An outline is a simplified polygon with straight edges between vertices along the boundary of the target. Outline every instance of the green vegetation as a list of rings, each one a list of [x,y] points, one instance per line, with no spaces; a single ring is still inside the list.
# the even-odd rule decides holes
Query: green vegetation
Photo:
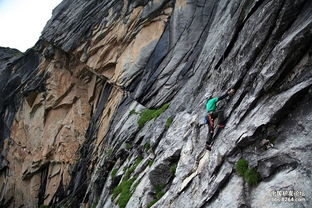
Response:
[[[154,198],[147,206],[147,208],[149,208],[153,206],[165,193],[164,191],[165,187],[165,184],[160,184],[155,186],[154,185],[154,189],[155,193]],[[177,163],[175,162],[170,165],[169,171],[172,176],[174,176],[176,171],[177,165]],[[151,166],[154,161],[152,160],[149,161],[149,166]]]
[[[137,167],[143,159],[144,158],[140,155],[139,155],[134,164],[135,167]]]
[[[118,195],[120,195],[117,201],[117,205],[118,204],[120,208],[124,208],[128,202],[132,195],[131,190],[130,190],[132,185],[136,178],[135,177],[133,178],[128,180],[124,180],[113,190],[113,194],[112,196],[114,200]]]
[[[152,166],[152,165],[154,162],[154,160],[149,160],[148,162],[148,166]]]
[[[107,148],[107,154],[108,156],[112,156],[113,152],[113,149],[109,148],[108,150]]]
[[[170,116],[166,121],[165,127],[167,130],[170,126],[173,120],[172,116],[171,118]]]
[[[257,185],[260,180],[260,176],[258,172],[255,169],[251,168],[248,167],[248,161],[242,158],[236,162],[236,166],[235,166],[237,174],[243,177],[246,182],[250,185],[253,186]]]
[[[243,158],[240,159],[236,162],[236,166],[235,166],[237,174],[241,176],[244,176],[244,173],[247,171],[248,167],[248,161]]]
[[[137,113],[134,109],[130,111],[129,114],[130,115],[140,114],[138,112]]]
[[[118,170],[119,169],[113,169],[111,173],[112,178],[114,178],[115,177]]]
[[[250,185],[257,185],[260,180],[260,176],[258,172],[255,169],[251,168],[252,169],[248,169],[244,174],[244,180]]]
[[[50,208],[50,206],[48,205],[40,205],[40,207],[38,208]]]
[[[126,143],[126,149],[128,150],[132,148],[134,146],[132,144],[128,143]]]
[[[120,208],[122,208],[126,207],[127,204],[133,193],[132,194],[131,187],[132,185],[136,179],[136,177],[134,177],[130,178],[130,176],[143,159],[143,157],[141,156],[139,156],[131,167],[127,170],[126,171],[124,176],[120,184],[116,187],[113,190],[112,196],[114,200],[119,194],[119,196],[117,202]],[[139,184],[137,183],[136,182],[135,187]]]
[[[147,109],[143,111],[140,113],[140,117],[138,121],[139,128],[140,128],[144,127],[145,123],[160,116],[169,106],[169,103],[165,104],[160,108],[158,109]]]
[[[155,199],[151,201],[147,206],[147,208],[149,208],[153,206],[158,200],[159,199]]]
[[[155,199],[150,202],[147,206],[147,208],[149,208],[155,204],[165,193],[163,190],[165,187],[165,185],[163,184],[158,184],[160,185],[156,185],[154,188],[155,192]]]
[[[169,170],[171,174],[171,175],[175,175],[176,170],[177,166],[177,163],[173,163],[173,165],[172,163]]]
[[[145,143],[144,146],[144,150],[147,152],[150,148],[150,142],[149,141]]]
[[[143,157],[141,156],[139,156],[134,163],[126,172],[124,176],[124,179],[126,179],[126,181],[129,177],[134,171],[139,164],[143,159]]]
[[[163,184],[158,184],[160,185],[156,185],[155,188],[154,187],[156,193],[155,194],[156,198],[160,199],[165,193],[164,194],[163,190],[165,187],[165,185]]]

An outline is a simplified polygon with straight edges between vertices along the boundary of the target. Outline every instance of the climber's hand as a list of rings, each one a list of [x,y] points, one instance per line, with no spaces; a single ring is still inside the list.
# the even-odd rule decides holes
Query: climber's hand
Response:
[[[229,90],[228,93],[230,95],[234,95],[235,91],[233,88]]]

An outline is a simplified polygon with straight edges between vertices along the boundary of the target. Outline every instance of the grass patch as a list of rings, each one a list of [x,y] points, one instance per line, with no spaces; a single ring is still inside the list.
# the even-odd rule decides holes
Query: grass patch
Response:
[[[141,156],[139,156],[131,167],[127,170],[126,171],[124,176],[121,182],[118,186],[113,189],[112,198],[115,199],[119,195],[117,202],[117,203],[119,206],[119,208],[125,208],[127,204],[133,193],[131,190],[131,187],[134,182],[136,179],[136,177],[134,177],[130,178],[130,176],[143,159],[143,157]],[[134,186],[136,187],[138,184],[138,183]]]
[[[243,158],[239,159],[236,163],[235,168],[238,175],[243,176],[244,176],[244,175],[248,168],[248,161]]]
[[[140,113],[136,112],[134,109],[130,111],[129,114],[130,115],[136,115]]]
[[[131,149],[133,146],[132,144],[126,143],[126,145],[125,145],[127,150]]]
[[[140,113],[140,117],[138,121],[139,128],[140,128],[144,127],[145,123],[160,116],[169,106],[170,104],[168,103],[166,104],[164,104],[161,108],[157,109],[148,109],[144,110]]]
[[[155,204],[165,193],[163,190],[165,187],[165,185],[163,184],[158,184],[160,185],[156,185],[154,188],[155,192],[155,199],[150,202],[147,206],[147,208],[149,208]]]
[[[258,172],[255,169],[251,168],[252,169],[248,169],[244,174],[244,179],[249,185],[253,186],[257,185],[260,180],[260,176]]]
[[[160,199],[165,193],[164,194],[163,190],[165,187],[165,185],[164,184],[160,184],[155,186],[155,190],[156,194],[155,193],[156,199]]]
[[[118,168],[117,170],[116,168],[112,170],[111,175],[113,179],[116,175],[118,171]]]
[[[176,170],[177,166],[177,163],[173,163],[173,165],[172,163],[169,170],[171,174],[171,175],[175,175]]]
[[[113,152],[113,149],[109,148],[108,150],[107,148],[107,154],[108,156],[112,156]]]
[[[244,181],[248,183],[249,185],[254,186],[258,184],[261,178],[260,179],[260,174],[253,168],[249,168],[248,161],[243,158],[240,158],[236,163],[235,167],[237,174],[243,177]]]
[[[166,129],[168,129],[172,123],[173,119],[174,118],[171,117],[167,118],[165,126]]]
[[[144,145],[144,149],[146,152],[150,149],[151,145],[150,147],[150,142],[149,141],[145,143]]]
[[[149,208],[153,206],[158,200],[159,199],[155,199],[151,201],[147,206],[147,208]]]
[[[154,160],[149,160],[148,162],[148,166],[152,166],[152,165],[154,162]]]
[[[120,208],[122,208],[126,207],[126,205],[131,197],[132,196],[131,187],[136,178],[132,178],[132,179],[122,181],[113,191],[113,195],[112,196],[114,200],[118,195],[120,195],[117,201],[117,205],[118,204]]]
[[[48,205],[40,205],[40,207],[38,208],[50,208],[50,206]]]
[[[124,176],[125,180],[127,180],[133,172],[134,171],[136,167],[133,167],[133,166],[129,168],[126,172]]]
[[[124,174],[124,178],[125,180],[129,179],[130,175],[133,173],[136,168],[140,163],[143,159],[143,157],[141,156],[139,156],[131,167],[127,170],[126,171],[125,176]]]
[[[137,165],[143,160],[143,156],[139,155],[134,164],[135,166],[139,166]]]

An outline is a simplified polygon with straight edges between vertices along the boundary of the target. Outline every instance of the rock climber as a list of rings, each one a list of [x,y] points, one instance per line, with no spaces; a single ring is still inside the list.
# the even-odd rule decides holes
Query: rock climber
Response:
[[[208,135],[212,135],[209,137],[213,137],[212,136],[214,132],[213,126],[211,126],[211,122],[217,118],[218,118],[218,129],[224,128],[224,118],[223,111],[221,108],[224,106],[220,107],[218,105],[218,110],[217,107],[218,102],[226,98],[226,97],[234,95],[235,91],[232,87],[230,90],[229,90],[223,95],[219,97],[214,97],[208,100],[206,104],[206,110],[207,114],[206,121],[208,124],[208,131],[209,131]],[[206,148],[209,150],[211,150],[211,146],[212,138],[209,138],[208,139],[206,143]]]

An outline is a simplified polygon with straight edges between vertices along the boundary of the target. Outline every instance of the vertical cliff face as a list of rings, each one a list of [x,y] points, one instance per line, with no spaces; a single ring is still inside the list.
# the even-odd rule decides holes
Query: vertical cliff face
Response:
[[[311,126],[312,74],[311,68],[312,40],[312,2],[308,0],[208,1],[168,0],[78,1],[64,0],[54,11],[36,46],[22,55],[12,50],[0,48],[0,82],[1,138],[0,175],[1,207],[37,207],[41,205],[53,205],[57,207],[193,207],[311,207],[311,184]],[[225,101],[226,127],[215,136],[211,152],[205,149],[208,133],[206,125],[201,125],[207,97],[220,95],[230,88],[236,88],[236,94]],[[243,178],[236,173],[235,166],[240,158],[248,160],[249,171]],[[297,191],[301,193],[295,196],[296,202],[283,202],[275,191]],[[250,185],[250,178],[258,176],[257,185]],[[252,174],[251,167],[258,173]],[[274,144],[266,147],[265,143]]]

